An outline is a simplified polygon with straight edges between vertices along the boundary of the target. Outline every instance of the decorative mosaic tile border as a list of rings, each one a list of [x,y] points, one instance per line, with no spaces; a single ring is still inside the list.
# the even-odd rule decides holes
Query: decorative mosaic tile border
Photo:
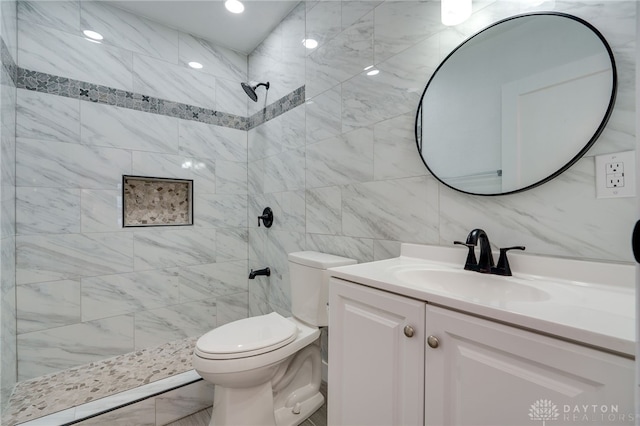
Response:
[[[299,88],[269,105],[259,112],[249,117],[245,117],[182,103],[167,100],[151,96],[95,84],[16,67],[16,84],[18,88],[120,107],[215,125],[242,130],[250,130],[304,103],[305,99],[305,85]]]
[[[248,123],[247,130],[252,129],[289,111],[301,105],[305,102],[305,87],[304,85],[285,96],[248,118]]]

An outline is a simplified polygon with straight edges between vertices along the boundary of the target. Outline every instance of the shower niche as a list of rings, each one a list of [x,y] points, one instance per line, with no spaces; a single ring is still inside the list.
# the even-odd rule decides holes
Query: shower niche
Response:
[[[186,226],[193,225],[193,180],[153,177],[122,175],[122,221],[123,227],[175,226]]]

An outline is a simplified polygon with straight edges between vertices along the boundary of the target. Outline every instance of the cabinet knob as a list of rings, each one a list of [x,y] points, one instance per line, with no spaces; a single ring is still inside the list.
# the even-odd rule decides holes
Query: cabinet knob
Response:
[[[432,335],[427,338],[427,342],[430,348],[436,348],[439,346],[439,342],[438,338]]]
[[[409,337],[409,338],[414,336],[415,332],[414,328],[411,326],[410,325],[406,325],[404,328],[404,332],[405,336]]]

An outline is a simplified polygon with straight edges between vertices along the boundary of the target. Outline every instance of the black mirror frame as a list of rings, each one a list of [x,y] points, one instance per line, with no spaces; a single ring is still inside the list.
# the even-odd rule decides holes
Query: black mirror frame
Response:
[[[456,191],[470,195],[485,196],[497,196],[508,195],[517,193],[532,189],[550,181],[564,172],[579,160],[593,145],[603,132],[612,114],[616,99],[618,82],[616,65],[612,49],[601,32],[591,24],[583,19],[566,13],[549,11],[547,12],[535,12],[516,15],[503,19],[492,24],[468,38],[461,43],[451,52],[447,56],[438,66],[430,78],[423,92],[418,105],[414,130],[416,144],[420,158],[432,176],[436,178],[442,184]],[[452,55],[453,55],[468,42],[488,30],[503,23],[520,18],[537,15],[552,16],[559,16],[577,21],[581,23],[591,30],[600,40],[607,51],[611,63],[612,71],[612,92],[608,107],[600,124],[591,138],[581,150],[566,164],[558,170],[545,178],[528,186],[516,190],[498,193],[482,194],[467,191],[451,186],[438,177],[429,167],[421,153],[421,135],[422,113],[422,103],[429,86],[440,69]]]

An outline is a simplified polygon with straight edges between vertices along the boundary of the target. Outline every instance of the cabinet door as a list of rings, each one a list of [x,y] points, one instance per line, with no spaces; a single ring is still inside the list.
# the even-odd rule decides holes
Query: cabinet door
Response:
[[[426,315],[427,333],[438,338],[437,348],[426,347],[425,360],[425,425],[528,425],[633,424],[634,364],[632,360],[579,345],[452,311],[428,305]]]
[[[334,426],[376,425],[393,426],[423,424],[424,385],[424,325],[425,303],[423,302],[340,280],[332,279],[330,284],[328,402],[328,424]],[[405,333],[405,325],[414,328],[413,337],[408,337]]]

